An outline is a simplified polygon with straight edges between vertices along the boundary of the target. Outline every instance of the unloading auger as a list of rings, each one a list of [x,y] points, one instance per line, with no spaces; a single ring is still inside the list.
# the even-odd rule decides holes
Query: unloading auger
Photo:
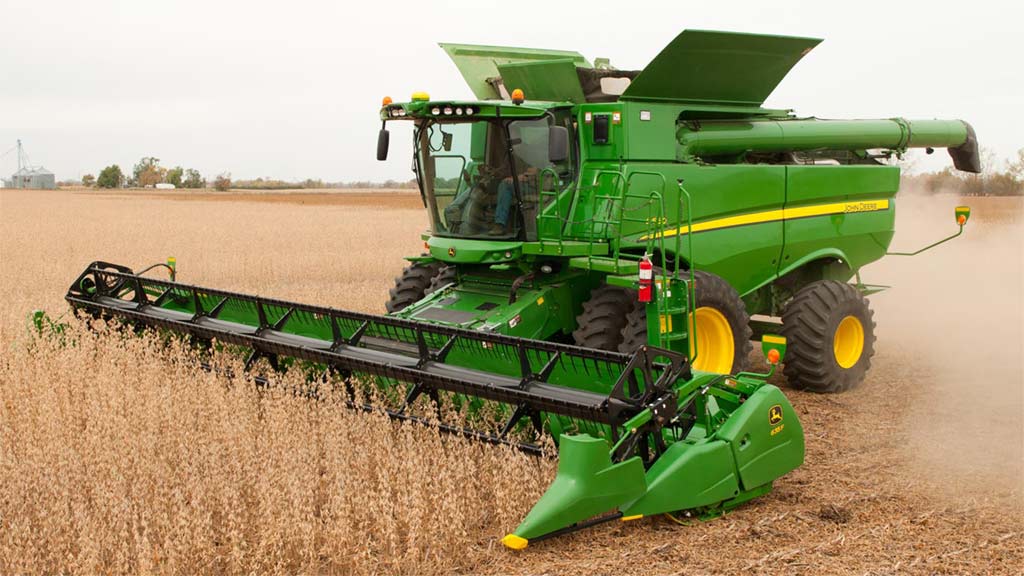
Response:
[[[398,399],[395,406],[371,407],[352,398],[353,407],[384,410],[392,419],[428,422],[409,409],[418,398],[446,399],[478,411],[484,402],[496,405],[505,422],[489,429],[475,429],[463,423],[434,423],[442,431],[540,454],[542,437],[550,434],[557,441],[559,462],[556,479],[518,527],[501,541],[511,549],[523,549],[528,543],[609,520],[633,520],[661,513],[710,518],[771,490],[773,481],[803,463],[804,441],[801,424],[786,397],[761,374],[720,375],[693,370],[687,355],[645,344],[630,355],[387,316],[379,316],[235,293],[176,282],[172,262],[170,280],[141,275],[124,266],[94,261],[71,285],[65,299],[78,311],[140,327],[184,335],[197,344],[223,344],[247,351],[247,368],[264,359],[271,367],[300,366],[336,377],[347,384],[368,383]],[[652,285],[651,316],[676,317],[680,326],[688,325],[692,279],[666,274]],[[766,335],[763,344],[773,369],[785,351],[785,339]]]

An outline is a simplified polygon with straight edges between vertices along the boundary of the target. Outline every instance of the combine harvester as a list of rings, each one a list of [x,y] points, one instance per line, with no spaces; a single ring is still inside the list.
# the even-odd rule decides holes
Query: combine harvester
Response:
[[[303,365],[354,387],[374,385],[391,404],[372,408],[351,397],[353,407],[383,411],[396,420],[427,421],[415,407],[445,402],[468,411],[470,423],[499,414],[496,425],[436,424],[440,430],[540,454],[543,435],[554,437],[559,449],[558,477],[518,528],[501,541],[510,548],[608,520],[667,514],[708,519],[770,491],[774,480],[799,466],[805,457],[802,427],[788,400],[764,375],[744,372],[753,335],[761,337],[772,372],[789,346],[785,372],[791,386],[824,392],[846,390],[863,380],[872,352],[874,323],[865,296],[883,288],[861,283],[858,269],[886,254],[892,236],[899,169],[880,162],[911,147],[947,147],[957,169],[979,172],[977,144],[971,126],[959,120],[819,120],[761,106],[789,70],[820,40],[685,30],[642,71],[618,71],[600,59],[593,66],[576,52],[442,44],[479,100],[433,100],[419,92],[406,104],[384,98],[377,159],[388,157],[388,122],[411,122],[414,132],[414,167],[432,228],[424,237],[427,254],[413,258],[393,288],[384,317],[191,286],[171,279],[156,279],[115,264],[94,262],[73,283],[66,297],[74,309],[186,335],[198,343],[220,342],[248,349],[247,367],[262,359],[275,369]],[[969,211],[956,211],[961,233]]]

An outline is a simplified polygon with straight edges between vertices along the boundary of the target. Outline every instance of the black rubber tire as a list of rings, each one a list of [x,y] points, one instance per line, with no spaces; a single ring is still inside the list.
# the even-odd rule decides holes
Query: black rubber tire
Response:
[[[425,263],[416,262],[403,269],[402,274],[395,278],[395,286],[389,290],[389,299],[385,305],[387,312],[392,313],[397,312],[422,299],[430,285],[432,280],[441,270],[442,264],[437,262]]]
[[[432,278],[428,287],[425,291],[424,295],[428,295],[433,293],[447,285],[456,282],[458,277],[457,270],[454,266],[445,266],[434,276]]]
[[[788,339],[783,372],[791,388],[822,393],[842,392],[858,386],[863,380],[870,365],[875,343],[873,313],[866,298],[853,285],[833,280],[821,280],[805,286],[786,304],[782,316],[783,324],[782,333]],[[854,366],[844,368],[838,364],[833,347],[836,330],[843,319],[851,314],[859,320],[864,331],[863,351]]]
[[[611,351],[617,351],[622,340],[622,331],[626,324],[628,314],[634,309],[635,292],[624,288],[606,285],[602,285],[592,291],[590,297],[583,305],[583,310],[577,318],[577,328],[572,334],[575,343],[580,346]]]
[[[752,348],[751,342],[752,332],[749,324],[750,320],[744,303],[735,289],[719,276],[705,271],[694,271],[696,307],[714,307],[728,320],[734,339],[734,355],[731,373],[735,374],[747,369]],[[619,351],[630,354],[640,346],[647,343],[647,326],[646,307],[638,305],[628,316],[627,324],[622,331],[623,340]]]
[[[643,345],[648,344],[647,323],[646,306],[638,304],[634,306],[634,308],[627,316],[627,322],[621,331],[622,337],[622,341],[619,346],[619,351],[623,353],[631,353]]]

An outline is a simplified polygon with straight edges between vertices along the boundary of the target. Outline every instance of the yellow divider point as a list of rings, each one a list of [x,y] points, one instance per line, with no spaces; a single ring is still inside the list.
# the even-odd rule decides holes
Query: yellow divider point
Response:
[[[525,549],[528,545],[528,540],[520,537],[514,534],[509,534],[501,539],[501,543],[511,550],[520,550]]]

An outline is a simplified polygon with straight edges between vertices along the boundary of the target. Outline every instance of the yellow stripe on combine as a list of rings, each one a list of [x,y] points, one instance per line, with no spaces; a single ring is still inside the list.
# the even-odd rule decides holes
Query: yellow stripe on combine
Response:
[[[771,344],[786,344],[787,342],[786,338],[781,336],[771,335],[766,334],[762,337],[762,341]]]
[[[706,221],[695,224],[689,229],[685,226],[657,233],[653,237],[666,237],[739,226],[802,218],[835,214],[867,212],[887,210],[890,203],[888,199],[867,201],[843,202],[779,209],[733,216]],[[648,240],[651,235],[640,237],[641,241]]]

